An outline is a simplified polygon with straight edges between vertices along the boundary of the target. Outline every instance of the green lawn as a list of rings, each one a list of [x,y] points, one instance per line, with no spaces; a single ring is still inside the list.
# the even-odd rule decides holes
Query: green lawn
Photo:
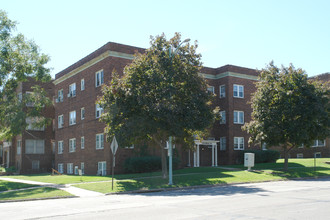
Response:
[[[47,198],[53,198],[64,197],[73,196],[69,193],[58,189],[47,187],[43,187],[41,188],[29,189],[16,191],[6,192],[4,192],[0,193],[0,200],[15,200],[28,199]]]
[[[36,185],[34,185],[21,183],[17,183],[13,182],[5,181],[0,180],[0,192],[3,191],[18,189],[32,187]]]
[[[283,180],[293,178],[320,176],[330,176],[330,165],[325,163],[326,161],[330,161],[330,158],[318,158],[316,161],[316,169],[314,172],[314,159],[289,159],[289,171],[285,172],[282,169],[284,160],[279,160],[275,163],[257,164],[252,172],[247,172],[246,169],[243,165],[237,165],[223,166],[219,168],[211,167],[187,168],[174,171],[174,176],[173,178],[175,186],[168,186],[168,180],[161,179],[161,173],[157,172],[140,174],[129,174],[115,175],[114,190],[111,190],[111,176],[102,177],[98,176],[88,176],[60,175],[52,176],[48,174],[31,175],[9,176],[8,177],[13,178],[60,184],[64,184],[71,183],[75,184],[74,186],[104,193],[135,190],[142,189],[154,189],[170,187],[179,187],[201,185],[223,184],[251,182],[257,182],[275,180]],[[236,170],[227,170],[231,168],[236,168]]]

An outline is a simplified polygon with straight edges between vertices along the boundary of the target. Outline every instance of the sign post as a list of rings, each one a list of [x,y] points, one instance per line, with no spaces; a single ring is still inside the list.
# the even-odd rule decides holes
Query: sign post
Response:
[[[113,157],[112,158],[112,191],[113,189],[114,176],[115,160],[115,155],[118,148],[118,144],[116,140],[115,135],[110,146],[110,148],[112,152]]]

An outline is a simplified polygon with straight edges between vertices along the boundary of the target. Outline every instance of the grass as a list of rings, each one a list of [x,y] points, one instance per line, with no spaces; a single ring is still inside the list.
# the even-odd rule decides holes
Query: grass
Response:
[[[3,191],[5,191],[17,189],[27,188],[35,186],[37,185],[35,185],[20,183],[5,181],[0,180],[0,192]]]
[[[72,196],[70,193],[58,189],[47,187],[43,187],[41,188],[29,189],[16,191],[4,192],[0,193],[0,200],[15,200],[30,199],[49,198],[56,198]]]
[[[10,178],[30,180],[59,184],[66,184],[70,183],[77,187],[103,193],[127,191],[143,189],[155,189],[173,187],[181,187],[201,185],[226,184],[233,183],[258,182],[276,180],[283,180],[293,178],[320,176],[330,176],[330,165],[324,162],[330,161],[330,158],[318,158],[316,161],[316,169],[314,172],[314,159],[289,159],[289,171],[282,171],[284,160],[279,160],[275,163],[256,164],[253,172],[249,172],[245,171],[246,168],[242,165],[221,166],[220,168],[208,167],[190,168],[175,170],[173,180],[176,185],[168,186],[168,181],[161,178],[161,172],[137,174],[129,174],[115,175],[114,190],[111,190],[111,176],[99,177],[101,176],[84,176],[62,175],[52,176],[49,174],[10,176]],[[228,168],[236,168],[236,170],[228,170]]]

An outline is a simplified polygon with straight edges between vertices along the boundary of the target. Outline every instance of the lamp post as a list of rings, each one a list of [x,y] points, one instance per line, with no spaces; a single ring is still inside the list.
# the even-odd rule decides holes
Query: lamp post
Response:
[[[172,169],[173,171],[172,164],[173,153],[172,140],[172,136],[170,136],[169,139],[168,153],[169,159],[169,185],[173,185],[173,176]],[[186,39],[180,43],[173,53],[172,52],[172,48],[169,49],[169,55],[170,61],[172,61],[172,57],[176,54],[176,52],[180,47],[182,44],[190,41],[189,37],[188,39]],[[171,94],[170,95],[171,97]]]

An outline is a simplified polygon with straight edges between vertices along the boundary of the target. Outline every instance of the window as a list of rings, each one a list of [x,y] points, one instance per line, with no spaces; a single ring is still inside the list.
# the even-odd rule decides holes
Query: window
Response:
[[[226,124],[226,112],[224,111],[220,111],[220,124]]]
[[[314,154],[314,158],[321,158],[321,152],[317,152],[315,153]]]
[[[244,86],[240,85],[235,85],[234,83],[233,90],[233,96],[237,98],[244,98]]]
[[[234,150],[244,150],[244,137],[234,137]]]
[[[68,97],[75,97],[76,95],[76,83],[72,83],[74,84],[69,85],[69,90]]]
[[[226,137],[220,137],[220,149],[221,151],[225,151],[226,149]]]
[[[45,141],[43,140],[36,140],[28,139],[26,140],[25,141],[25,153],[28,154],[44,154],[45,145]]]
[[[313,146],[311,147],[321,147],[325,146],[325,140],[314,140]]]
[[[81,164],[81,170],[82,174],[84,174],[85,166],[83,161]]]
[[[85,90],[85,83],[84,79],[81,79],[81,91]]]
[[[83,108],[85,107],[81,108],[81,120],[84,120],[85,116],[85,108]]]
[[[81,137],[81,149],[84,149],[85,147],[85,141],[84,137]]]
[[[58,172],[60,173],[64,173],[63,170],[63,165],[64,164],[60,163],[58,165]]]
[[[105,176],[106,174],[106,162],[104,161],[100,162],[98,162],[98,168],[97,175]]]
[[[219,88],[220,92],[220,98],[224,98],[226,95],[225,89],[225,85],[221,85]]]
[[[74,138],[70,139],[69,140],[69,152],[75,152],[76,150],[76,139]]]
[[[99,106],[101,105],[97,104],[96,105],[96,118],[100,118],[102,113],[104,112],[103,108]]]
[[[56,102],[63,102],[63,89],[59,90],[58,91],[58,96]]]
[[[74,169],[74,174],[76,175],[80,174],[78,172],[78,166],[75,166]]]
[[[21,140],[17,140],[17,155],[20,155],[21,153]],[[1,154],[0,153],[0,155],[1,155]]]
[[[67,174],[73,174],[73,163],[67,163]]]
[[[63,128],[64,120],[63,119],[63,115],[59,115],[58,118],[58,128]]]
[[[303,153],[298,153],[297,156],[297,158],[303,158]]]
[[[207,91],[214,94],[214,86],[208,86],[207,89]]]
[[[76,124],[76,111],[71,111],[69,114],[69,125],[73,125]]]
[[[39,160],[33,160],[32,163],[32,170],[39,170],[39,166],[40,164]]]
[[[242,111],[234,111],[234,124],[244,124],[244,112]]]
[[[262,150],[267,150],[267,146],[266,142],[263,142],[262,145]]]
[[[63,141],[58,141],[58,154],[62,154],[63,152]]]
[[[103,149],[104,147],[104,135],[103,133],[101,134],[96,134],[96,149]]]
[[[95,77],[95,86],[97,87],[101,86],[104,82],[104,78],[103,80],[104,77],[103,70],[96,72]]]
[[[27,117],[26,120],[26,122],[28,125],[26,129],[28,130],[39,131],[43,131],[45,130],[45,126],[44,125],[42,126],[37,126],[36,123],[40,123],[41,120],[44,120],[40,117]]]

